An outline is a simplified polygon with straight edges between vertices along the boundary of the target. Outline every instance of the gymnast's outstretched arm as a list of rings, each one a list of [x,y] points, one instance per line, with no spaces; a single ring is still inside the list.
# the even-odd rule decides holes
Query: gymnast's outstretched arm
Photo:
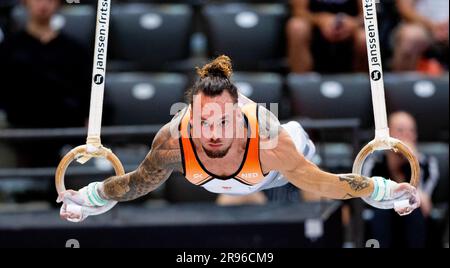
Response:
[[[260,158],[262,165],[264,171],[278,170],[288,179],[290,183],[303,190],[315,193],[321,196],[336,199],[345,199],[367,197],[378,202],[384,202],[401,201],[404,206],[395,210],[401,215],[405,215],[409,213],[420,205],[420,201],[417,197],[417,192],[415,188],[407,183],[399,183],[379,177],[373,177],[369,178],[358,174],[333,174],[322,170],[299,153],[290,135],[282,128],[277,128],[276,134],[271,134],[270,139],[273,146],[261,150],[260,154]],[[262,138],[262,143],[267,143],[266,138]],[[264,125],[261,130],[264,134]],[[276,126],[276,122],[271,124]]]
[[[177,140],[172,138],[170,134],[170,130],[171,122],[160,130],[154,139],[151,150],[143,161],[136,170],[121,176],[114,176],[107,179],[99,185],[98,190],[100,197],[106,200],[125,201],[129,201],[140,197],[156,189],[167,180],[171,173],[175,170],[182,170],[181,161],[181,156],[179,148],[179,144]]]
[[[371,195],[374,189],[374,184],[371,179],[357,174],[334,174],[323,171],[313,163],[302,156],[297,150],[294,143],[288,133],[280,127],[276,148],[261,151],[261,159],[263,167],[266,162],[270,169],[279,171],[294,185],[303,190],[319,194],[324,197],[335,199],[347,199],[357,197],[367,197]]]
[[[374,188],[373,182],[368,178],[355,174],[348,174],[336,175],[323,171],[303,156],[298,150],[294,142],[289,134],[280,124],[277,118],[267,108],[259,107],[259,127],[261,140],[260,143],[260,158],[262,166],[265,173],[274,170],[280,171],[292,184],[303,190],[316,193],[324,197],[336,199],[347,199],[355,197],[367,197],[373,192]]]
[[[120,202],[133,200],[147,194],[157,188],[166,181],[174,170],[182,171],[182,165],[178,138],[173,130],[177,130],[181,112],[172,121],[160,129],[153,141],[151,150],[137,169],[124,175],[116,176],[111,177],[102,182],[93,182],[77,191],[71,190],[67,190],[60,193],[56,202],[63,202],[60,213],[61,217],[68,220],[79,222],[91,215],[97,215],[105,212],[112,208],[117,200]]]

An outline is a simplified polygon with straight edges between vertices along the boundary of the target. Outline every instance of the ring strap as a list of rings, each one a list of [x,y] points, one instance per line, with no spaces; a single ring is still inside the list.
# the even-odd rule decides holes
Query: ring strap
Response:
[[[94,55],[92,81],[90,106],[88,134],[87,144],[92,144],[97,147],[100,143],[100,136],[101,132],[102,116],[104,92],[106,73],[107,54],[108,46],[109,27],[110,19],[111,0],[98,0],[97,17]]]
[[[374,115],[375,125],[375,138],[385,138],[389,137],[389,130],[387,120],[383,72],[381,57],[378,26],[376,7],[376,0],[361,0],[364,11],[364,19],[366,39],[367,50],[370,79],[372,98]]]

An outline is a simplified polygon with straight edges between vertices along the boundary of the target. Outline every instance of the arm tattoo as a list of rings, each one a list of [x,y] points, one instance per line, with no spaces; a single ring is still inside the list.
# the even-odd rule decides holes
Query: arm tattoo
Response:
[[[347,182],[350,187],[354,192],[358,192],[363,190],[369,187],[370,186],[369,179],[366,177],[360,175],[354,174],[345,174],[339,176],[339,180],[342,182]],[[344,197],[344,199],[348,198],[352,198],[354,196],[350,193],[347,193]]]
[[[144,195],[154,190],[167,180],[173,170],[181,170],[181,156],[177,140],[171,139],[168,129],[165,126],[155,138],[151,150],[144,160],[136,170],[122,176],[113,176],[104,181],[103,188],[99,193],[106,199],[110,199],[118,201],[127,201],[135,199]]]

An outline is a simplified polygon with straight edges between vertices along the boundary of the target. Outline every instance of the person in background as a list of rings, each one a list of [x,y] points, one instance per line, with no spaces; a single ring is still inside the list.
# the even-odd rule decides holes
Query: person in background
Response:
[[[288,58],[291,71],[297,73],[303,73],[312,71],[325,72],[323,73],[334,72],[365,71],[367,68],[367,57],[364,26],[362,16],[362,2],[359,0],[331,0],[327,1],[319,0],[292,0],[291,3],[293,17],[288,21],[286,30],[288,42]]]
[[[6,113],[9,126],[15,128],[45,128],[78,127],[84,126],[88,113],[90,94],[90,77],[92,61],[86,49],[68,36],[53,29],[50,23],[51,19],[60,7],[61,0],[22,0],[28,14],[28,18],[25,29],[11,35],[0,44],[0,72],[2,76],[2,86],[0,90],[0,106]],[[19,166],[35,167],[50,166],[55,166],[60,159],[59,151],[62,144],[55,141],[41,141],[30,143],[21,142],[14,145],[18,156]]]
[[[401,218],[396,216],[388,210],[374,210],[374,217],[369,225],[372,231],[373,237],[379,241],[381,247],[403,246],[412,247],[425,247],[426,239],[426,218],[429,217],[432,207],[431,197],[439,178],[438,162],[436,158],[420,153],[417,149],[417,128],[415,119],[408,113],[403,111],[399,111],[389,115],[389,127],[391,136],[405,142],[415,153],[419,161],[420,167],[420,183],[418,189],[421,202],[421,207],[409,215]],[[367,175],[374,174],[388,178],[399,183],[404,182],[411,176],[409,162],[402,156],[390,151],[383,154],[377,154],[367,160],[364,167],[363,174]]]
[[[421,71],[430,74],[435,74],[439,75],[443,73],[443,66],[436,60],[427,56],[426,53],[432,50],[443,58],[447,57],[445,64],[448,66],[449,32],[449,0],[397,0],[398,11],[403,21],[396,29],[393,42],[394,52],[392,63],[392,71]]]

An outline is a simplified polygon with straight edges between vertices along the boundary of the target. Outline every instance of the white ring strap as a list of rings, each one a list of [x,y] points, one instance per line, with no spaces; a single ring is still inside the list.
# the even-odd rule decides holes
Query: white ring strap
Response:
[[[91,94],[90,109],[89,120],[88,135],[87,144],[93,144],[100,143],[100,139],[102,119],[103,102],[106,72],[107,54],[110,18],[111,0],[98,0],[96,29],[95,44]]]
[[[379,138],[382,139],[389,137],[389,132],[387,120],[384,84],[382,63],[381,58],[379,36],[376,6],[376,0],[361,0],[362,2],[364,13],[364,19],[366,38],[369,68],[371,89],[374,114],[375,124],[375,139]]]

